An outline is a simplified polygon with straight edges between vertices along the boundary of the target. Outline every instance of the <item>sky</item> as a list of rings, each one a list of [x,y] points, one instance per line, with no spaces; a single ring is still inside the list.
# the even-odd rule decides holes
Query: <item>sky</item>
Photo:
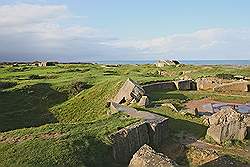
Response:
[[[220,59],[234,60],[239,59],[246,60],[250,59],[250,0],[185,0],[108,0],[17,0],[0,0],[0,61],[32,61],[36,60],[61,61],[71,61],[138,60],[173,59],[184,60],[203,60]]]

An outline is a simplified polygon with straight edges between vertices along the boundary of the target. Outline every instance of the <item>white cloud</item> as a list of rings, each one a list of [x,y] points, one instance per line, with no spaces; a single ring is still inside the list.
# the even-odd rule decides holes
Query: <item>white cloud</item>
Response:
[[[173,35],[145,40],[134,40],[118,39],[101,30],[87,26],[75,25],[66,26],[64,23],[72,19],[86,19],[86,17],[78,16],[73,15],[65,5],[48,5],[26,4],[15,4],[13,5],[0,5],[0,61],[33,60],[39,60],[43,59],[63,61],[79,61],[94,60],[117,59],[155,59],[160,58],[191,59],[249,59],[250,55],[250,29],[225,29],[219,28],[202,30],[191,33]]]
[[[55,20],[55,19],[59,19],[64,18],[69,16],[69,13],[66,7],[67,6],[59,5],[53,5],[55,6],[49,5],[42,5],[22,4],[17,4],[15,5],[6,5],[0,6],[0,18],[1,16],[0,22],[0,26],[2,27],[4,26],[8,27],[13,26],[20,26],[37,23],[46,22],[51,22]]]
[[[101,42],[110,40],[110,37],[106,37],[98,30],[91,27],[75,25],[67,26],[60,24],[60,21],[66,21],[75,17],[68,11],[67,7],[60,5],[44,5],[22,4],[17,4],[13,5],[8,5],[0,6],[0,17],[4,19],[0,19],[0,60],[24,60],[47,59],[69,60],[74,61],[85,60],[89,58],[101,55],[109,52],[111,48],[104,47]]]
[[[229,59],[249,59],[250,55],[249,53],[250,49],[250,29],[230,29],[216,28],[214,29],[206,29],[197,31],[192,33],[180,34],[171,35],[166,37],[162,37],[146,40],[141,40],[115,41],[107,43],[107,44],[117,48],[134,48],[145,54],[160,55],[157,57],[161,57],[168,56],[173,58],[188,59]]]

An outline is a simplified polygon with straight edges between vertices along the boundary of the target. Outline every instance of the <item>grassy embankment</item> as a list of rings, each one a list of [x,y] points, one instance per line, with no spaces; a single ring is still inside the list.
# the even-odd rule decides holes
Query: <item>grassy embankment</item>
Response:
[[[215,75],[219,73],[231,73],[237,75],[250,75],[250,69],[245,67],[223,67],[219,66],[211,67],[192,66],[166,67],[159,69],[152,65],[142,65],[138,66],[130,65],[124,65],[120,67],[114,67],[108,68],[97,65],[58,65],[54,67],[8,67],[0,68],[0,82],[10,82],[15,84],[9,87],[0,89],[0,129],[3,133],[0,133],[0,166],[99,166],[103,163],[111,166],[111,162],[107,155],[110,155],[110,144],[107,136],[119,128],[124,127],[136,121],[121,114],[110,116],[106,115],[107,110],[106,103],[116,92],[124,81],[129,77],[143,84],[154,81],[173,80],[186,75],[196,78],[202,76]],[[155,112],[170,117],[170,126],[173,133],[180,133],[193,132],[195,136],[202,137],[206,128],[202,124],[201,119],[196,117],[184,116],[180,114],[171,112],[167,107],[156,109],[148,109],[152,112]],[[156,92],[151,96],[152,100],[156,103],[163,99],[171,101],[178,107],[182,107],[184,101],[207,96],[207,92]],[[73,85],[78,81],[88,83],[89,87],[81,91],[75,91]],[[158,74],[159,70],[167,71],[169,75],[163,77]],[[231,96],[223,95],[221,99],[226,99],[231,100]],[[243,100],[235,96],[233,100]],[[219,95],[214,95],[211,92],[211,96],[220,97]],[[247,94],[245,98],[250,98]]]

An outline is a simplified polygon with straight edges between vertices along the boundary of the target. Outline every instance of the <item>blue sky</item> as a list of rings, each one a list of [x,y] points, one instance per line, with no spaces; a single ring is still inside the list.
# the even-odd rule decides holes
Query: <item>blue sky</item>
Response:
[[[124,1],[120,0],[52,0],[10,0],[1,0],[0,5],[0,16],[5,19],[0,22],[0,60],[28,60],[43,59],[67,61],[76,61],[121,59],[125,60],[136,59],[155,59],[164,58],[187,59],[249,59],[250,55],[250,1],[246,0],[209,0],[205,1],[193,0],[183,1],[185,0],[128,0]]]

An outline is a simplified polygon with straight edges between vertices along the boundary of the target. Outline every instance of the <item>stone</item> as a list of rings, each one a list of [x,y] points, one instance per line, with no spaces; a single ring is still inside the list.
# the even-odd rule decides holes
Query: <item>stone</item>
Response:
[[[213,90],[213,88],[220,85],[220,83],[218,83],[218,82],[208,78],[200,78],[196,80],[197,84],[197,89],[200,90]]]
[[[244,81],[240,81],[242,82],[235,82],[224,84],[223,84],[219,86],[214,87],[214,89],[213,90],[217,92],[249,92],[250,90],[250,82]]]
[[[138,102],[145,93],[144,89],[139,85],[134,82],[133,80],[129,79],[127,79],[127,80],[123,85],[113,100],[113,102],[120,103],[118,104],[125,103],[129,103],[134,100],[137,102]]]
[[[168,107],[172,109],[173,111],[178,112],[178,111],[175,106],[171,103],[164,103],[160,106]]]
[[[168,71],[158,71],[158,74],[162,76],[171,76],[171,73],[170,75]]]
[[[190,114],[196,116],[200,115],[199,114],[198,109],[196,108],[194,109],[187,109],[180,111],[185,113],[187,114]]]
[[[178,166],[174,161],[170,159],[165,155],[161,153],[158,153],[149,146],[145,144],[134,154],[132,159],[131,160],[129,164],[129,167],[176,167]]]
[[[208,120],[210,126],[207,131],[207,136],[211,137],[213,139],[218,143],[220,144],[228,140],[234,140],[232,139],[239,140],[243,140],[245,137],[247,133],[247,126],[243,119],[244,118],[241,114],[230,108],[225,108],[216,113],[211,116]]]
[[[142,96],[142,97],[138,103],[139,106],[142,106],[147,107],[150,103],[148,96]]]
[[[177,60],[158,60],[156,63],[156,67],[161,67],[173,65],[177,65],[180,64]]]

